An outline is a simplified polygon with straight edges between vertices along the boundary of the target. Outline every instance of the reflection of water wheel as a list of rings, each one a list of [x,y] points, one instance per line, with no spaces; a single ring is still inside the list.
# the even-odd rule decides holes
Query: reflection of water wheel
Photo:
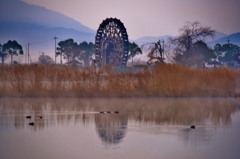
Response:
[[[113,144],[117,144],[122,141],[126,134],[127,130],[127,121],[128,123],[126,116],[116,115],[111,114],[107,115],[97,115],[95,118],[96,130],[100,138],[105,144],[109,145]]]
[[[129,47],[128,36],[125,28],[122,22],[119,20],[115,18],[107,18],[107,19],[103,21],[100,25],[96,35],[95,42],[95,51],[96,61],[99,68],[103,68],[104,65],[109,64],[116,66],[126,66],[127,61],[128,57],[128,51]]]

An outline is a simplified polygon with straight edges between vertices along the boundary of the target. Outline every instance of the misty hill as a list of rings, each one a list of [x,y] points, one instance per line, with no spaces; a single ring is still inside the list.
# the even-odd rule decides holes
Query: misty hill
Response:
[[[170,35],[169,35],[165,35],[163,36],[159,36],[155,37],[151,36],[147,36],[134,40],[134,42],[141,46],[142,44],[149,43],[153,43],[159,41],[157,40],[162,40],[160,41],[164,40],[165,42],[167,41],[169,37],[175,37]],[[220,32],[216,32],[215,37],[213,39],[209,37],[209,38],[206,39],[206,42],[210,42],[217,39],[222,38],[227,36],[227,34]]]
[[[71,28],[81,32],[95,33],[95,31],[85,26],[79,22],[58,12],[52,11],[44,7],[33,5],[28,4],[19,0],[0,0],[0,21],[17,22],[27,23],[41,25],[47,27],[53,28],[54,27],[58,27]]]
[[[95,36],[95,31],[83,25],[75,20],[64,15],[60,13],[49,10],[43,7],[28,4],[19,0],[0,0],[0,43],[5,43],[9,40],[17,40],[23,47],[25,54],[27,51],[26,47],[28,42],[30,45],[30,54],[33,61],[36,61],[40,53],[43,52],[47,55],[54,57],[55,45],[54,36],[58,36],[57,42],[68,39],[68,38],[72,38],[79,43],[83,41],[94,42]]]
[[[28,42],[30,43],[30,54],[33,61],[36,61],[40,53],[44,52],[46,54],[54,58],[55,46],[54,36],[57,36],[57,42],[71,38],[73,38],[76,42],[81,43],[79,42],[85,41],[90,42],[90,41],[94,42],[95,34],[91,33],[81,32],[77,31],[77,30],[60,27],[50,28],[35,24],[24,23],[16,22],[1,22],[0,29],[0,43],[4,43],[8,41],[9,40],[17,40],[23,47],[24,52],[26,53],[27,51],[26,47]]]
[[[0,40],[3,41],[4,39],[7,40],[13,39],[16,40],[21,43],[42,41],[47,39],[52,38],[56,35],[60,40],[64,40],[68,38],[72,38],[76,40],[77,41],[94,41],[95,34],[91,33],[81,32],[78,31],[73,29],[60,27],[50,28],[35,24],[24,23],[18,22],[1,22],[0,29]]]
[[[210,45],[213,47],[218,43],[222,45],[223,44],[224,44],[228,43],[228,39],[230,40],[229,42],[236,45],[240,46],[240,32],[232,34],[231,34],[228,36],[223,37],[218,39],[211,42],[209,42],[209,46]]]
[[[204,40],[208,43],[218,39],[222,38],[229,35],[226,34],[221,32],[216,32],[214,37],[213,38],[209,37]]]
[[[165,43],[169,37],[173,37],[169,35],[165,35],[163,36],[156,36],[158,37],[148,36],[142,37],[138,39],[134,40],[134,42],[138,44],[140,46],[143,44],[151,43],[155,43],[159,40],[163,41],[164,39]]]

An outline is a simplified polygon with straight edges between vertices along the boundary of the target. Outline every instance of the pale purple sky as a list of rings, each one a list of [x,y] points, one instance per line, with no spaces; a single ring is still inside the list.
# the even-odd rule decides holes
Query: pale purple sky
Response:
[[[218,31],[228,34],[234,33],[240,31],[240,0],[21,0],[23,1],[32,4],[43,6],[47,8],[61,13],[70,17],[95,30],[97,30],[101,22],[108,17],[118,18],[122,21],[127,29],[128,34],[131,39],[139,38],[147,35],[150,36],[174,35],[178,35],[178,29],[183,26],[186,21],[193,21],[198,20],[205,26],[210,26]]]

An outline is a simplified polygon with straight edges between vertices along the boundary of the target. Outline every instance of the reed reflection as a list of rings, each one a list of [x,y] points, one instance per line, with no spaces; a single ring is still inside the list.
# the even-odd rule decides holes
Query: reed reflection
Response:
[[[43,115],[44,119],[49,119],[53,120],[52,124],[66,124],[72,121],[76,123],[81,122],[86,125],[90,122],[94,120],[94,116],[92,114],[105,110],[112,111],[116,110],[120,112],[119,117],[124,115],[128,119],[138,122],[142,122],[158,124],[165,124],[188,125],[194,123],[201,123],[208,120],[215,125],[221,124],[226,125],[231,124],[231,115],[239,109],[239,104],[235,99],[187,99],[189,98],[183,99],[145,98],[139,99],[112,99],[100,98],[98,99],[26,99],[1,99],[0,101],[1,125],[16,124],[16,128],[24,128],[24,124],[27,119],[23,118],[27,115],[32,115],[32,119],[38,121],[39,117]],[[51,123],[44,122],[41,127],[43,128]],[[98,119],[101,116],[97,116]]]
[[[85,125],[89,125],[90,121],[94,119],[90,113],[84,113],[87,112],[92,112],[88,106],[81,106],[81,102],[79,103],[74,100],[56,99],[57,100],[51,99],[13,99],[15,100],[8,99],[0,100],[0,125],[10,129],[14,126],[15,129],[31,129],[34,131],[44,130],[45,128],[52,127],[59,125],[67,125],[72,122],[77,123],[81,123]],[[28,126],[30,121],[35,123],[33,127]],[[32,119],[28,119],[25,117],[30,115]]]
[[[219,124],[227,125],[231,124],[231,115],[237,111],[237,101],[234,99],[208,99],[202,98],[190,99],[186,98],[174,99],[158,99],[154,98],[149,100],[139,99],[135,101],[135,105],[131,107],[129,111],[127,111],[129,119],[132,119],[139,122],[146,123],[161,124],[179,125],[202,124],[208,121],[213,125],[221,125]]]
[[[116,144],[122,141],[126,135],[129,122],[158,126],[176,126],[180,127],[180,132],[176,133],[185,141],[191,140],[191,142],[196,140],[200,141],[202,137],[208,139],[210,131],[203,127],[198,129],[199,135],[189,129],[190,125],[194,124],[198,127],[204,125],[217,126],[222,125],[226,126],[231,125],[231,117],[239,108],[239,101],[236,99],[222,99],[214,98],[210,99],[202,98],[138,98],[134,99],[130,98],[117,98],[67,99],[60,99],[0,99],[0,129],[5,129],[14,127],[16,129],[29,129],[37,131],[56,126],[66,126],[71,123],[80,124],[87,126],[95,123],[97,133],[102,142],[106,144]],[[99,111],[119,111],[119,114],[100,114]],[[162,134],[162,131],[160,131],[152,128],[145,127],[146,131]],[[26,115],[31,115],[32,119],[26,119]],[[34,126],[29,126],[29,122],[35,122]],[[181,128],[181,126],[187,126],[187,128]],[[40,116],[44,117],[41,120]]]

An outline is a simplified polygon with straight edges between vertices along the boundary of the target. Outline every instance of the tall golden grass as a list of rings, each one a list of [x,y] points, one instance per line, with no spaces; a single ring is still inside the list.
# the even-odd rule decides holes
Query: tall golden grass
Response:
[[[212,70],[200,69],[194,69],[173,64],[163,64],[155,66],[151,71],[146,70],[136,73],[126,72],[128,73],[109,73],[105,75],[100,72],[96,73],[89,69],[81,70],[73,67],[65,66],[35,65],[22,65],[10,66],[4,65],[0,66],[0,96],[17,97],[103,97],[101,96],[130,97],[157,96],[165,97],[172,96],[179,97],[186,96],[219,96],[223,97],[232,96],[239,96],[240,90],[240,71],[224,68],[217,68]]]

